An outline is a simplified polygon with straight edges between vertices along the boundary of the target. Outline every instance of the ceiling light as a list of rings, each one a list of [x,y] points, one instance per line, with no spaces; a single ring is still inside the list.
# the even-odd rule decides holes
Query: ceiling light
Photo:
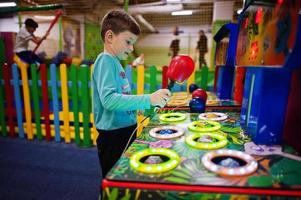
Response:
[[[181,3],[181,0],[166,0],[167,3]]]
[[[41,16],[35,15],[34,17],[35,19],[44,20],[54,20],[55,18],[55,16]]]
[[[192,10],[184,10],[180,11],[175,11],[170,14],[174,16],[183,15],[192,15]]]
[[[0,3],[0,7],[12,7],[16,6],[16,3],[14,2],[3,2],[5,3]]]

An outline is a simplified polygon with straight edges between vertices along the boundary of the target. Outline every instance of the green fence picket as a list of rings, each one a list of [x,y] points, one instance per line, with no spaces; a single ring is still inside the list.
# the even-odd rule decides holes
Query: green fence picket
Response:
[[[137,68],[136,67],[132,67],[132,83],[133,87],[132,90],[132,94],[137,94]]]
[[[72,98],[72,109],[74,117],[74,129],[75,139],[75,143],[80,146],[81,144],[80,136],[79,121],[79,113],[78,96],[78,85],[77,70],[77,66],[73,64],[71,65],[70,74],[71,77],[70,77],[72,84],[71,88]]]
[[[155,66],[151,66],[150,68],[149,66],[149,82],[150,86],[149,93],[152,93],[156,91],[157,90],[156,85],[157,87],[157,70]]]
[[[207,90],[208,74],[208,68],[207,66],[203,66],[201,69],[201,82],[200,87],[205,90]]]
[[[90,68],[85,65],[81,65],[80,69],[81,85],[81,98],[82,102],[81,103],[82,107],[83,119],[83,128],[84,133],[83,142],[83,146],[88,147],[90,147],[92,143],[91,138],[89,123],[90,123],[90,103],[89,84]]]
[[[33,105],[35,120],[36,134],[38,139],[41,140],[43,139],[41,127],[41,119],[39,103],[39,99],[38,82],[36,65],[34,64],[33,64],[30,66],[31,70],[31,78],[32,76],[31,84],[31,88],[33,100]]]

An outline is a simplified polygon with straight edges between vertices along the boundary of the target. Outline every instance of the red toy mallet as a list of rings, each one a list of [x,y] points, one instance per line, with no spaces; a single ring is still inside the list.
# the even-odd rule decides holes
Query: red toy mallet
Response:
[[[170,82],[168,85],[168,89],[171,90],[171,89],[176,81],[177,82],[181,83],[188,79],[193,72],[194,70],[194,62],[189,56],[185,55],[178,55],[173,58],[170,63],[166,74],[167,78],[171,79],[170,80]]]

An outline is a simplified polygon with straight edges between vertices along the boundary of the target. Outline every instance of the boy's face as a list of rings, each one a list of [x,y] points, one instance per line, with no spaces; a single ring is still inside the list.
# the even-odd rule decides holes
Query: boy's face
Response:
[[[114,34],[113,32],[109,33],[108,38],[108,43],[113,54],[119,58],[121,60],[125,60],[134,49],[133,46],[137,39],[137,35],[134,34],[128,31],[125,31],[118,34]]]
[[[36,29],[37,28],[31,27],[27,27],[27,31],[30,33],[34,33]]]

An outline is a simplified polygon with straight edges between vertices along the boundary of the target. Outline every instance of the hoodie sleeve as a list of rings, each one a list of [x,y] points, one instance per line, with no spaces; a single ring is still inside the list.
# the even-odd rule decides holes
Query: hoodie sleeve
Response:
[[[131,91],[129,83],[122,68],[115,62],[113,58],[106,56],[106,58],[100,61],[98,66],[99,70],[97,70],[94,77],[97,84],[97,89],[100,96],[100,100],[104,108],[108,110],[121,111],[127,111],[141,109],[146,109],[150,108],[150,94],[144,95],[130,95]]]

